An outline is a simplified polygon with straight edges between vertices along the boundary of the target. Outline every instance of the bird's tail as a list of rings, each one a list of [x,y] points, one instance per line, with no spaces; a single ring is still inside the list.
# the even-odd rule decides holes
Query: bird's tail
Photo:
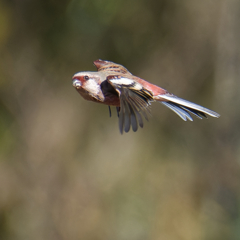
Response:
[[[159,101],[164,105],[169,108],[173,111],[180,117],[185,121],[189,120],[192,121],[194,121],[193,120],[190,114],[188,113],[190,113],[201,119],[203,118],[207,118],[206,114],[212,117],[220,117],[220,114],[217,113],[211,110],[199,105],[186,100],[180,98],[174,95],[170,94],[165,94],[163,95],[159,95]]]

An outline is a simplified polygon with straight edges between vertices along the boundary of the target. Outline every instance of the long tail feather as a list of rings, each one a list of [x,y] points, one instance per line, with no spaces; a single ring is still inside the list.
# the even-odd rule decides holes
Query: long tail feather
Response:
[[[173,111],[181,118],[185,121],[187,121],[188,118],[191,121],[193,121],[191,117],[188,113],[188,112],[185,111],[180,108],[181,107],[175,106],[170,102],[160,102],[164,105],[169,108]]]
[[[212,117],[220,117],[220,114],[217,113],[211,110],[199,105],[186,100],[180,98],[174,95],[167,94],[165,95],[160,95],[158,96],[162,99],[164,99],[167,101],[161,101],[161,103],[169,108],[177,114],[185,121],[189,120],[192,121],[192,119],[189,113],[190,113],[201,119],[204,117],[207,118],[206,114]]]

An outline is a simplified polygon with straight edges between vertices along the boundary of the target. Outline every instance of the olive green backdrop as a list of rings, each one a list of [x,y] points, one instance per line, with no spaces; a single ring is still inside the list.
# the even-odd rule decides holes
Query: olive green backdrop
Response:
[[[239,29],[240,13],[240,2],[236,0],[91,0],[58,1],[54,0],[0,0],[0,239],[9,240],[79,240],[213,240],[240,239],[240,168],[240,33]],[[114,110],[110,119],[107,106],[88,102],[82,99],[72,86],[71,76],[78,71],[96,70],[92,62],[99,58],[113,61],[124,65],[134,74],[164,88],[178,96],[212,109],[221,114],[220,119],[195,120],[191,122],[184,122],[179,117],[159,103],[152,104],[152,117],[139,132],[119,135],[117,115]]]

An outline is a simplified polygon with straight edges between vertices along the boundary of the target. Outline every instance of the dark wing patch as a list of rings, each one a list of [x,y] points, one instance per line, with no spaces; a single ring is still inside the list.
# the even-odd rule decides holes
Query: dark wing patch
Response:
[[[142,87],[142,85],[131,79],[125,77],[109,76],[107,79],[110,84],[115,88],[119,95],[120,101],[119,121],[119,129],[122,135],[123,131],[128,132],[131,126],[134,132],[138,130],[138,126],[143,127],[143,121],[142,117],[143,115],[147,121],[150,113],[150,107],[152,100],[153,102],[153,97],[151,93],[147,90]]]

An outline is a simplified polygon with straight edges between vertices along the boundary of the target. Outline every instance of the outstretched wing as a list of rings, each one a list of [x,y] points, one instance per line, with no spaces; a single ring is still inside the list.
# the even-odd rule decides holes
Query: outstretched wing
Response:
[[[150,106],[153,99],[153,95],[140,84],[132,79],[126,77],[116,76],[108,76],[107,80],[119,94],[120,101],[119,124],[119,129],[122,135],[124,129],[125,132],[129,132],[131,125],[134,132],[138,130],[138,124],[142,129],[143,125],[143,120],[142,116],[144,116],[147,121],[148,119],[148,114],[150,114]]]

